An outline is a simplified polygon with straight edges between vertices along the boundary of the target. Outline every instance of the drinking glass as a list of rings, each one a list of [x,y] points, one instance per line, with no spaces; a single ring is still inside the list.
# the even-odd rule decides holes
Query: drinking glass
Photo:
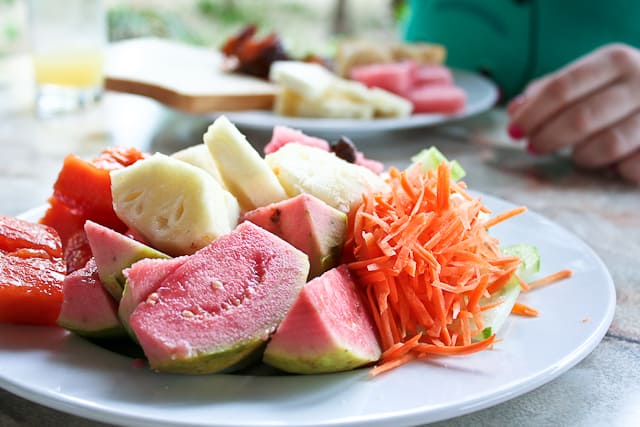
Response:
[[[106,16],[102,0],[29,0],[28,5],[32,56],[35,76],[36,92],[35,107],[37,116],[44,117],[81,109],[98,101],[102,95],[104,84],[103,66],[106,41]]]

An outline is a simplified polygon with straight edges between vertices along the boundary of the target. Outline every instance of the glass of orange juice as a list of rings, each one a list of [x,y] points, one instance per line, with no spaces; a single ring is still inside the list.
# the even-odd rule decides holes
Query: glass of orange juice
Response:
[[[29,22],[36,89],[35,109],[38,116],[43,117],[79,110],[98,101],[102,95],[104,78],[103,70],[104,50],[106,43],[106,16],[102,0],[66,0],[62,1],[44,0],[29,0]]]

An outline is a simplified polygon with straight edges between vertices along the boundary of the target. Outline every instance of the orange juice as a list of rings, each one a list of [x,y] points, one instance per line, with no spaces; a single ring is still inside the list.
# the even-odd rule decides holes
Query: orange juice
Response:
[[[40,53],[34,54],[33,58],[35,71],[36,82],[41,85],[53,85],[75,87],[93,87],[102,85],[103,73],[103,55],[98,49],[92,50],[83,50]]]

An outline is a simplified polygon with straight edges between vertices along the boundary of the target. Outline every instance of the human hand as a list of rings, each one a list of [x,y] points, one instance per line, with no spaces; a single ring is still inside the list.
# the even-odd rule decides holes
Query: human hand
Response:
[[[640,185],[640,51],[629,46],[620,44],[612,44],[600,48],[557,71],[531,83],[522,94],[511,102],[508,107],[510,119],[509,133],[515,139],[527,138],[528,143],[527,150],[533,154],[547,154],[566,147],[571,147],[573,160],[581,167],[592,169],[606,167],[614,168],[625,179]]]

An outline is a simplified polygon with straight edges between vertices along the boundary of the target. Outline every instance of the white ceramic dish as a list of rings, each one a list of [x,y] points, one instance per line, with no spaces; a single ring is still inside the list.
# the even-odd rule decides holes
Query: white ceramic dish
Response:
[[[454,81],[467,93],[467,104],[465,110],[455,115],[427,114],[415,114],[405,118],[373,119],[333,119],[288,117],[277,115],[269,111],[262,110],[256,111],[230,112],[225,114],[236,126],[262,130],[270,130],[277,125],[284,125],[312,133],[343,133],[351,135],[355,133],[366,133],[425,127],[449,122],[472,116],[488,109],[494,105],[498,97],[498,90],[494,83],[479,74],[460,70],[453,70]]]
[[[538,214],[528,212],[493,228],[493,232],[504,244],[529,243],[538,246],[542,259],[541,276],[566,268],[573,269],[573,277],[562,282],[530,292],[520,300],[540,310],[539,318],[512,317],[499,335],[503,340],[493,349],[469,356],[438,358],[410,364],[375,378],[370,378],[366,369],[337,374],[306,376],[270,376],[236,375],[185,376],[157,374],[135,364],[132,359],[112,353],[60,330],[52,328],[0,325],[0,386],[15,394],[47,406],[88,418],[111,423],[139,426],[385,426],[416,425],[455,417],[504,402],[552,380],[586,357],[602,339],[612,320],[615,304],[615,288],[607,269],[595,253],[573,234]],[[483,194],[484,201],[497,213],[513,206],[507,202]],[[24,214],[34,220],[41,214],[41,210]]]

